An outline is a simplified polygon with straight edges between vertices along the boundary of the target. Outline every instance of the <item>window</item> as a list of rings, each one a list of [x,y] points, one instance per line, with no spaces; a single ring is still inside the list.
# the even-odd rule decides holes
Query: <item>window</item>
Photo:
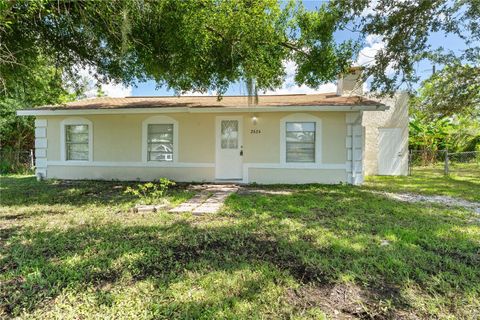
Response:
[[[224,149],[237,149],[238,147],[238,120],[222,120],[221,123],[221,148]]]
[[[174,145],[173,141],[174,135],[174,124],[148,124],[147,153],[147,161],[173,161],[173,157]]]
[[[89,161],[89,125],[85,124],[70,124],[65,126],[65,142],[66,160],[70,160]]]
[[[315,156],[316,150],[315,151],[316,139],[316,122],[286,122],[285,130],[286,129],[285,137],[286,147],[285,152],[286,158],[286,162],[316,162]]]
[[[87,161],[89,162],[93,161],[93,124],[89,119],[78,117],[70,117],[63,120],[60,125],[60,152],[62,161]]]
[[[171,117],[163,115],[147,117],[142,123],[142,162],[146,163],[149,162],[153,166],[169,166],[178,162],[178,153],[179,149],[178,144],[178,121]]]

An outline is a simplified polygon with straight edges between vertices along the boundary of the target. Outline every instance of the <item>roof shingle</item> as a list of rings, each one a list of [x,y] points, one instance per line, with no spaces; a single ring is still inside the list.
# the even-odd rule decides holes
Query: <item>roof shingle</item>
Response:
[[[137,97],[115,98],[104,97],[98,98],[80,100],[60,105],[50,105],[34,108],[37,110],[60,110],[99,109],[147,108],[171,108],[178,107],[201,108],[222,108],[249,107],[247,96],[225,96],[218,100],[216,96],[170,96],[168,97]],[[373,105],[384,106],[379,102],[358,96],[339,96],[332,93],[330,94],[319,94],[265,95],[259,96],[259,103],[254,106],[269,107],[308,106],[338,106]]]

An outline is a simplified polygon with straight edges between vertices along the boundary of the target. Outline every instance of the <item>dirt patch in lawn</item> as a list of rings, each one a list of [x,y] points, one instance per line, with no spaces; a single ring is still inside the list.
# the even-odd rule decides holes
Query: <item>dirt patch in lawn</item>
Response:
[[[370,191],[373,193],[385,196],[392,199],[400,201],[412,203],[421,202],[426,202],[439,204],[447,206],[456,207],[462,207],[466,209],[471,210],[480,215],[480,203],[476,202],[471,202],[466,200],[454,198],[447,196],[434,195],[434,196],[423,195],[411,193],[394,193],[386,192]]]
[[[264,195],[292,195],[294,192],[291,190],[279,190],[259,189],[244,187],[243,187],[239,189],[237,193],[241,195],[259,194]]]
[[[342,284],[317,286],[312,284],[308,284],[296,289],[291,289],[286,292],[286,302],[293,305],[296,310],[303,313],[314,307],[320,308],[329,318],[336,319],[416,319],[415,315],[409,313],[398,309],[398,299],[399,294],[398,289],[393,287],[364,289],[354,284]],[[397,307],[394,309],[393,304]]]

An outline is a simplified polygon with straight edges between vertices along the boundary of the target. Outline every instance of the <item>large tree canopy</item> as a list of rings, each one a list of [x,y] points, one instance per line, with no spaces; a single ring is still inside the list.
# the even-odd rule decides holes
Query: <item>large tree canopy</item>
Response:
[[[480,0],[448,0],[375,0],[334,0],[324,3],[316,11],[308,11],[296,2],[287,3],[274,0],[165,0],[157,1],[135,0],[87,1],[55,0],[18,0],[0,2],[0,78],[5,84],[21,68],[28,68],[30,61],[39,55],[54,57],[55,64],[69,71],[87,65],[94,66],[100,75],[126,83],[132,83],[137,80],[153,79],[160,85],[164,84],[180,92],[213,90],[222,95],[230,83],[242,79],[255,79],[258,89],[272,89],[280,86],[285,75],[283,63],[289,60],[295,61],[298,67],[295,79],[297,83],[315,87],[332,80],[355,61],[364,37],[371,34],[381,37],[386,45],[378,51],[372,64],[366,67],[366,76],[373,76],[372,88],[387,92],[394,91],[401,83],[410,83],[416,80],[415,63],[423,59],[429,59],[444,63],[470,63],[474,68],[479,65],[480,15]],[[428,46],[428,37],[435,32],[450,34],[463,39],[466,50],[453,52],[437,50]],[[352,30],[352,39],[335,40],[334,33],[340,30]]]
[[[467,65],[450,65],[433,75],[422,83],[422,85],[418,91],[418,95],[411,100],[412,107],[423,113],[430,119],[440,118],[455,115],[465,115],[475,120],[480,116],[480,68]]]
[[[341,16],[334,10],[324,7],[314,12],[307,12],[302,7],[291,4],[283,6],[275,0],[230,1],[169,0],[157,1],[117,0],[88,2],[74,1],[20,1],[4,4],[3,14],[2,49],[6,58],[3,62],[2,74],[5,79],[21,63],[26,63],[30,57],[40,52],[55,56],[59,65],[73,67],[92,64],[100,74],[119,81],[130,83],[138,79],[152,79],[179,91],[193,90],[198,91],[214,90],[222,94],[231,82],[241,79],[255,79],[258,89],[270,89],[280,86],[284,76],[283,62],[290,59],[296,61],[299,66],[297,82],[315,86],[332,79],[350,64],[357,48],[350,41],[337,45],[332,37]]]
[[[373,76],[372,90],[392,91],[401,84],[410,84],[419,80],[414,66],[420,61],[425,60],[444,65],[469,63],[473,66],[480,67],[480,0],[474,0],[368,0],[334,0],[329,3],[343,12],[345,19],[352,25],[350,29],[365,36],[369,34],[380,36],[384,43],[384,47],[376,53],[372,65],[367,68],[366,76]],[[433,34],[437,36],[444,36],[446,41],[443,46],[432,47],[430,39]],[[462,43],[461,48],[450,48],[448,39],[458,39],[458,43]],[[464,80],[458,77],[460,83]]]

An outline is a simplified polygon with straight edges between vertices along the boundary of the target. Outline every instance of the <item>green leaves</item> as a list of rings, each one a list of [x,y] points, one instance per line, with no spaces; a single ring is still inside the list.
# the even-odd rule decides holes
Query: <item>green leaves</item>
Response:
[[[29,149],[33,147],[34,135],[34,130],[33,117],[20,117],[16,116],[16,110],[24,108],[30,108],[34,106],[41,105],[62,103],[73,100],[82,95],[85,90],[86,85],[79,76],[70,77],[62,72],[63,69],[57,68],[51,64],[55,63],[49,57],[42,56],[28,57],[28,65],[0,65],[0,75],[7,76],[8,80],[0,88],[0,145],[4,148],[11,148],[17,151]]]
[[[468,116],[462,116],[446,117],[438,119],[431,119],[423,116],[418,111],[412,115],[409,126],[410,130],[409,140],[410,148],[416,150],[425,150],[429,152],[448,149],[451,152],[475,151],[476,145],[480,145],[480,122],[474,121]]]
[[[137,185],[137,188],[133,188],[128,186],[125,191],[126,194],[132,194],[145,204],[153,204],[161,198],[165,196],[169,188],[175,185],[176,183],[166,178],[161,178],[157,181],[144,183]]]
[[[453,64],[446,67],[439,72],[434,74],[424,82],[419,92],[419,96],[416,101],[417,107],[432,116],[437,117],[450,116],[454,114],[462,114],[471,116],[474,118],[479,116],[480,110],[480,68],[469,65]]]
[[[447,148],[452,152],[474,151],[480,143],[480,68],[467,65],[453,64],[434,74],[424,82],[419,90],[419,95],[410,100],[410,112],[412,116],[410,123],[410,146],[415,149],[442,150]]]
[[[333,80],[342,72],[352,65],[352,58],[358,53],[359,48],[358,43],[350,40],[344,42],[340,44],[336,44],[333,37],[334,33],[339,27],[341,16],[336,8],[324,5],[316,11],[308,11],[300,10],[297,15],[299,34],[296,45],[300,50],[293,50],[293,60],[298,64],[298,69],[295,79],[298,84],[305,84],[310,87],[317,88],[322,84]]]
[[[374,61],[368,65],[365,71],[366,77],[372,76],[371,89],[391,93],[403,85],[411,89],[411,84],[418,81],[417,62],[428,60],[444,65],[456,63],[469,63],[478,67],[480,52],[480,30],[478,21],[480,21],[480,7],[478,1],[467,1],[461,0],[415,1],[379,0],[375,1],[361,0],[352,1],[344,0],[336,0],[328,3],[342,12],[346,23],[345,27],[357,33],[362,37],[369,35],[377,35],[383,39],[383,47],[375,54]],[[431,37],[434,33],[437,37],[445,35],[445,48],[432,46]],[[449,40],[454,40],[459,50],[453,51],[449,47]]]
[[[369,34],[382,38],[382,46],[366,67],[364,77],[372,77],[371,90],[391,93],[403,85],[409,85],[418,80],[415,63],[426,59],[449,65],[466,63],[479,69],[480,11],[477,1],[431,1],[359,0],[355,1],[337,0],[330,1],[311,11],[307,11],[301,4],[292,0],[287,3],[275,0],[168,0],[156,1],[134,0],[92,1],[24,0],[0,3],[0,81],[5,83],[16,78],[19,69],[27,69],[42,55],[50,58],[54,65],[66,72],[76,66],[94,66],[102,80],[114,80],[126,84],[151,79],[180,93],[191,91],[224,93],[233,81],[254,79],[258,90],[274,89],[282,85],[285,76],[284,63],[293,60],[298,68],[295,77],[296,84],[314,87],[332,81],[356,60],[362,42]],[[429,38],[433,33],[444,33],[460,39],[465,45],[465,50],[454,52],[430,47]],[[457,98],[464,88],[470,93],[476,90],[475,84],[460,87],[454,84],[469,82],[468,72],[454,74],[459,81],[450,81],[452,96]],[[347,37],[335,38],[337,31],[342,31]]]
[[[339,71],[349,64],[353,52],[350,44],[336,45],[333,36],[341,15],[325,5],[316,12],[306,12],[303,7],[292,2],[284,4],[274,0],[240,0],[228,1],[198,0],[146,2],[139,0],[115,0],[107,2],[92,2],[48,1],[13,5],[5,12],[14,25],[10,32],[5,29],[7,37],[6,46],[18,45],[26,48],[29,55],[15,57],[28,63],[27,56],[34,56],[41,52],[54,56],[57,64],[67,69],[79,65],[94,65],[101,76],[126,83],[131,83],[137,80],[153,79],[160,85],[166,85],[180,93],[190,91],[204,92],[211,90],[221,95],[226,91],[230,83],[240,80],[255,79],[257,89],[266,90],[281,86],[285,75],[283,63],[293,59],[299,66],[298,82],[315,86],[335,79]]]

